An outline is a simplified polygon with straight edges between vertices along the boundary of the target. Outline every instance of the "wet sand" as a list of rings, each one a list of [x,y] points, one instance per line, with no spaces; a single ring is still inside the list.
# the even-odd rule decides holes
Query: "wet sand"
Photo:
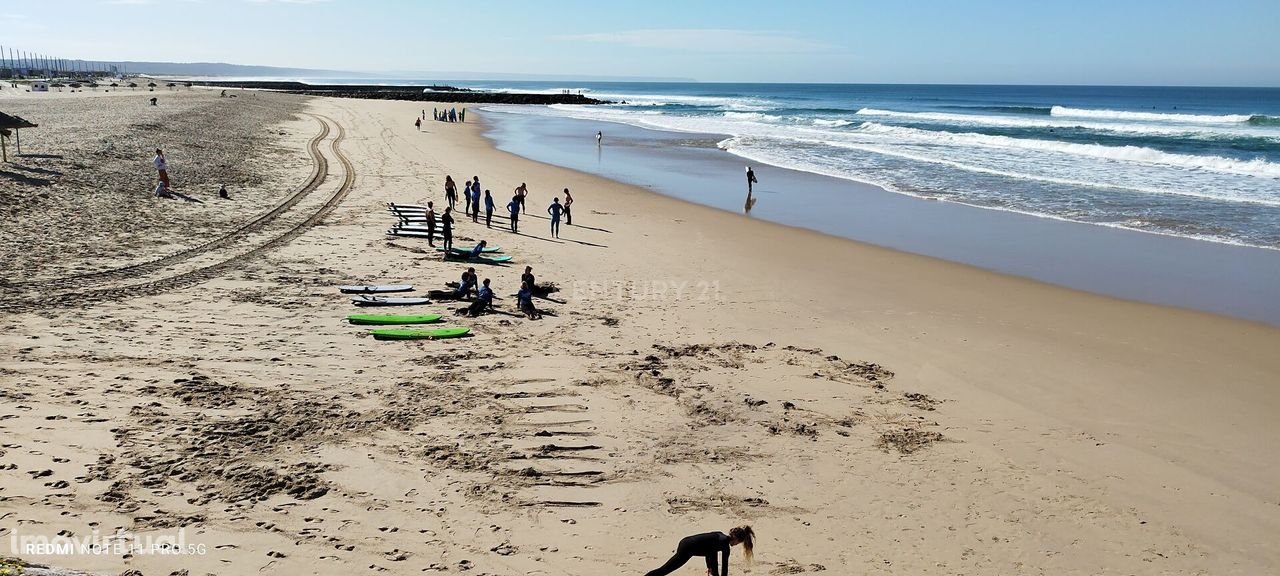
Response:
[[[1280,562],[1280,459],[1276,455],[1280,330],[1208,314],[1111,299],[746,218],[495,151],[476,123],[412,125],[418,103],[317,99],[299,104],[306,115],[278,124],[302,165],[259,173],[263,179],[308,180],[306,141],[330,127],[318,147],[330,175],[278,218],[229,242],[176,261],[72,288],[94,291],[83,309],[60,286],[23,286],[0,322],[1,536],[125,530],[146,534],[182,533],[203,555],[23,556],[31,560],[85,570],[210,573],[643,573],[663,563],[681,536],[750,522],[760,536],[753,566],[734,553],[733,568],[755,574],[1074,574],[1265,574]],[[443,303],[397,311],[445,313],[447,326],[470,326],[472,339],[381,343],[342,319],[357,309],[334,288],[339,284],[410,282],[423,291],[457,279],[464,266],[440,260],[420,239],[387,238],[384,202],[441,202],[444,173],[461,183],[477,174],[500,204],[521,181],[532,191],[520,236],[458,218],[458,244],[487,239],[515,258],[512,266],[482,266],[507,313],[523,266],[562,289],[538,303],[553,314],[537,322],[502,313],[464,320]],[[574,191],[574,223],[553,240],[539,213],[564,186]],[[695,561],[678,573],[703,573]]]

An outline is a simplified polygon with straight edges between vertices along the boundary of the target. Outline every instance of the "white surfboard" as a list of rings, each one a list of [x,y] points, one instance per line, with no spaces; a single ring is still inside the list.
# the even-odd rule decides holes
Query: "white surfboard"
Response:
[[[392,285],[346,285],[338,287],[341,293],[352,294],[363,294],[404,292],[414,291],[414,286],[405,284],[394,284]]]

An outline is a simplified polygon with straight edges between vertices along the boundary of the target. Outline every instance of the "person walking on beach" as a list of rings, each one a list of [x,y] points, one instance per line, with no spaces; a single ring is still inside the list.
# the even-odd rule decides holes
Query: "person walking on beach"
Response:
[[[596,136],[597,144],[598,146],[602,144],[602,131],[598,131]]]
[[[428,246],[435,247],[434,240],[436,224],[436,215],[431,201],[428,201],[427,208],[425,215],[428,235]]]
[[[167,161],[161,149],[155,149],[156,154],[153,159],[153,163],[158,173],[159,180],[163,182],[167,188],[170,184],[169,176],[167,173]]]
[[[571,212],[571,206],[573,202],[573,199],[568,188],[564,188],[565,201],[563,207],[563,211],[566,221],[566,225],[572,225]]]
[[[746,174],[749,194],[751,193],[753,188],[753,184],[758,183],[754,172],[750,166],[746,166]]]
[[[484,193],[484,205],[486,216],[486,227],[491,229],[491,222],[493,213],[495,206],[494,201],[492,198],[490,190],[486,189]]]
[[[442,245],[445,250],[446,256],[453,247],[452,238],[452,226],[454,221],[451,215],[452,208],[446,208],[441,217],[442,235]]]
[[[560,203],[559,198],[555,198],[547,210],[551,217],[551,233],[552,237],[559,238],[559,230],[560,218],[563,211],[563,207]]]
[[[421,131],[421,118],[416,117],[415,120],[415,128],[419,131]]]
[[[507,206],[510,216],[510,221],[511,231],[514,233],[518,233],[518,220],[520,212],[520,205],[518,197],[513,197],[512,201]]]
[[[526,201],[528,193],[527,186],[524,182],[518,187],[514,191],[522,212],[527,212],[525,209]]]
[[[455,206],[457,198],[456,183],[447,174],[445,184],[445,194],[446,200],[451,208]]]
[[[712,532],[690,536],[679,541],[675,554],[662,566],[649,572],[644,576],[665,576],[680,568],[695,556],[705,557],[708,576],[728,576],[729,557],[732,546],[742,544],[745,557],[749,560],[753,557],[754,532],[751,527],[745,525],[730,529],[728,534],[721,532]],[[720,563],[716,562],[719,555]]]

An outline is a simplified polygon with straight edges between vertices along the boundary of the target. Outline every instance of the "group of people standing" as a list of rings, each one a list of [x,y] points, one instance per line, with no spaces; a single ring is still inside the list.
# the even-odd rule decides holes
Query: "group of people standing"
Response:
[[[477,222],[483,208],[486,226],[491,228],[492,220],[496,205],[490,190],[482,188],[479,177],[475,175],[464,184],[464,214],[471,216],[473,222]],[[559,237],[561,217],[567,225],[572,225],[571,208],[574,201],[569,189],[565,187],[563,191],[565,198],[563,204],[557,196],[547,208],[551,221],[551,233],[553,237]],[[512,233],[519,233],[519,216],[527,211],[527,201],[529,194],[526,182],[521,184],[513,190],[512,200],[506,206]],[[448,174],[444,185],[445,199],[449,206],[446,210],[446,215],[455,207],[459,198],[456,183]]]

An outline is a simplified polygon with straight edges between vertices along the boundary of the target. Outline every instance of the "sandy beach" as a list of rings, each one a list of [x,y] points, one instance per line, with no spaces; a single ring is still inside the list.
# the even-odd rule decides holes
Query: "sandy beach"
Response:
[[[1268,574],[1280,567],[1280,432],[1280,331],[1262,324],[1099,296],[751,219],[500,152],[482,136],[483,116],[469,109],[466,124],[412,123],[422,103],[298,97],[247,92],[232,99],[196,90],[161,94],[161,111],[146,108],[143,94],[55,94],[6,97],[3,109],[42,124],[22,137],[26,157],[0,171],[5,301],[0,326],[0,522],[0,556],[96,573],[148,574],[642,574],[664,562],[681,536],[751,523],[759,537],[752,565],[734,551],[733,568],[751,574]],[[441,204],[446,173],[460,184],[477,174],[501,206],[522,181],[531,193],[520,236],[456,215],[459,246],[483,239],[514,258],[509,266],[479,266],[480,277],[492,279],[501,313],[462,319],[451,302],[394,310],[445,314],[443,325],[471,327],[470,339],[403,342],[375,341],[343,318],[360,310],[336,290],[339,284],[412,283],[421,293],[457,279],[466,265],[441,260],[421,239],[387,237],[386,202]],[[83,537],[119,529],[138,535],[181,535],[185,554],[32,554],[10,548],[24,536]],[[538,322],[511,313],[524,266],[559,286]],[[166,148],[178,183],[204,204],[152,198],[150,150]],[[551,239],[544,207],[566,187],[574,192],[573,223]],[[220,203],[213,193],[225,178],[234,200]],[[703,574],[696,560],[676,574]]]

